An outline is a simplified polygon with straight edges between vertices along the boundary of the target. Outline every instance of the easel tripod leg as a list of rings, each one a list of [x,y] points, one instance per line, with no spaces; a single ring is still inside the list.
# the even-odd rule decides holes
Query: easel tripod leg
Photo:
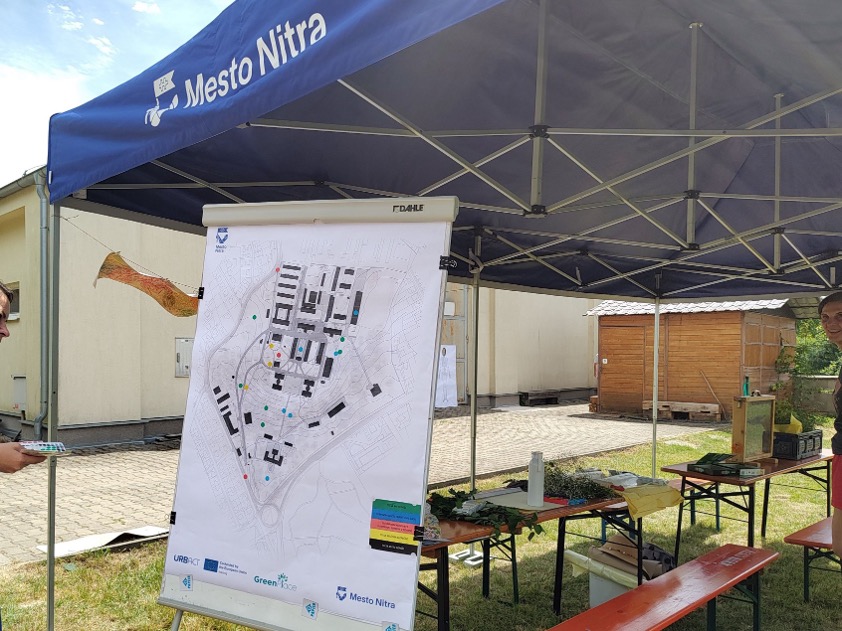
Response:
[[[171,631],[177,631],[179,628],[183,613],[183,610],[177,609],[171,627]]]

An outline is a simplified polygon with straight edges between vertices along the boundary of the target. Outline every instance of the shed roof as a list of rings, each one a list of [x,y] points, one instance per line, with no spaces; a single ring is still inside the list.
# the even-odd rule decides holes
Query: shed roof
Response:
[[[747,311],[781,309],[787,303],[787,299],[774,299],[770,300],[740,301],[676,303],[661,304],[660,313],[694,313],[732,311]],[[594,308],[587,311],[586,315],[602,316],[607,315],[631,315],[654,314],[655,308],[654,303],[644,303],[610,300],[605,300]]]

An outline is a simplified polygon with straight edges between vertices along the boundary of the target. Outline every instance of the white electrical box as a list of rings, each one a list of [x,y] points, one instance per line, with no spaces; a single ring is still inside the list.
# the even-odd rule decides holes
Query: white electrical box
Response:
[[[175,338],[175,377],[180,378],[190,378],[190,368],[192,361],[194,338]]]
[[[21,413],[23,419],[25,417],[26,411],[27,391],[25,375],[12,375],[13,383],[13,409]]]

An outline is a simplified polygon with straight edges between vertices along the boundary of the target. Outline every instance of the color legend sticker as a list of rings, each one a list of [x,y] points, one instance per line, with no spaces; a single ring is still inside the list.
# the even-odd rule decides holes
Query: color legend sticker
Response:
[[[415,531],[421,520],[421,506],[407,503],[378,499],[372,503],[370,535],[369,543],[372,548],[390,552],[405,554],[415,554],[418,550],[418,542],[415,538]]]

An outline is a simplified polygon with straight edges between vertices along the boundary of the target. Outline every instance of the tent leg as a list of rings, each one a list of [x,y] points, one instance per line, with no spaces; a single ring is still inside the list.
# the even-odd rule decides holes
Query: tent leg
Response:
[[[470,492],[474,493],[476,489],[476,468],[477,416],[478,363],[479,298],[480,286],[480,269],[478,265],[473,272],[473,316],[471,341],[471,388],[470,411]],[[481,244],[481,237],[479,233],[475,238],[474,255],[479,259]]]
[[[653,343],[654,347],[653,360],[652,408],[652,442],[651,475],[652,479],[656,477],[657,437],[658,402],[659,388],[659,355],[660,333],[660,298],[656,296],[655,303],[654,338]]]
[[[58,409],[57,405],[58,373],[58,307],[59,302],[60,234],[61,208],[56,203],[53,207],[50,261],[51,319],[50,352],[51,356],[50,371],[50,399],[47,431],[48,441],[57,441]],[[53,631],[55,623],[55,530],[57,458],[50,458],[48,465],[48,489],[47,560],[47,631]]]

